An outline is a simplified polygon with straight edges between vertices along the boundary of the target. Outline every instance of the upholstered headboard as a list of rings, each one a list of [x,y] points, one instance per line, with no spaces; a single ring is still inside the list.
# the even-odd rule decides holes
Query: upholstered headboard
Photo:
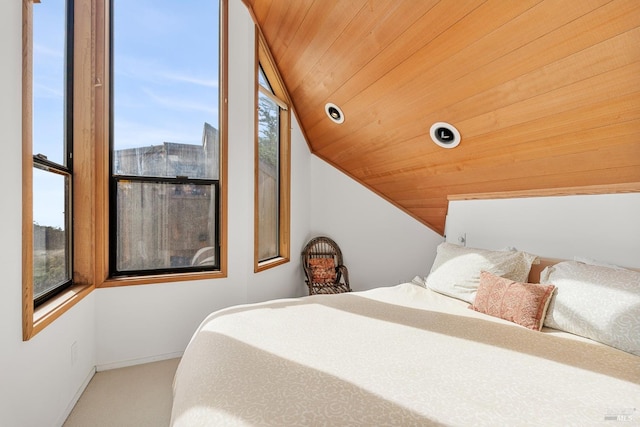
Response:
[[[540,277],[541,272],[548,266],[556,264],[564,260],[561,259],[546,258],[539,258],[539,264],[533,264],[530,270],[528,280],[529,283],[539,283]]]

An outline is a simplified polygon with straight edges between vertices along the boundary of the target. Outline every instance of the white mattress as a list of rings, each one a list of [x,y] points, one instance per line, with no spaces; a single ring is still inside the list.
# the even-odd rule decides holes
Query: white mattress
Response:
[[[193,337],[180,363],[174,382],[172,426],[292,426],[533,425],[610,425],[613,418],[626,420],[625,426],[640,423],[640,393],[640,357],[582,338],[549,329],[538,332],[470,310],[464,302],[441,295],[416,285],[408,283],[392,287],[335,295],[320,295],[234,307],[213,313],[202,324]]]

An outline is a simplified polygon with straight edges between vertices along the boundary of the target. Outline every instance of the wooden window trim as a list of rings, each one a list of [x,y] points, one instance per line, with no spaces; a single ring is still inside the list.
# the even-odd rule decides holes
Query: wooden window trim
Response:
[[[268,90],[260,85],[258,85],[258,89],[261,94],[267,97],[276,104],[283,110],[285,110],[285,111],[289,109],[288,105],[284,102],[278,97]]]
[[[100,288],[188,281],[227,278],[227,245],[228,203],[227,178],[228,163],[227,158],[228,130],[228,80],[227,75],[228,53],[228,0],[220,0],[220,63],[219,67],[220,89],[220,115],[219,120],[221,168],[220,179],[220,269],[212,272],[193,272],[137,276],[110,276],[109,269],[109,177],[109,100],[108,75],[110,67],[108,53],[110,48],[108,29],[105,24],[110,21],[106,20],[104,26],[100,31],[102,37],[100,44],[103,54],[97,56],[105,61],[101,68],[105,77],[102,81],[106,83],[102,87],[102,100],[96,116],[100,121],[100,131],[96,141],[100,159],[99,166],[101,170],[97,179],[96,191],[99,195],[100,205],[96,207],[99,212],[96,229],[98,240],[95,247],[101,252],[96,254],[96,287]],[[105,16],[108,16],[108,4],[105,4]],[[109,0],[97,0],[105,3]]]
[[[447,201],[471,200],[494,199],[534,197],[546,197],[561,196],[584,195],[610,194],[640,192],[640,182],[632,182],[630,183],[607,184],[576,187],[567,187],[527,190],[508,191],[484,193],[454,194],[447,197]]]
[[[22,11],[22,40],[23,46],[22,69],[22,196],[23,203],[22,224],[22,261],[23,275],[22,284],[23,326],[23,340],[28,340],[37,333],[34,329],[33,284],[33,205],[32,188],[33,184],[32,135],[32,124],[33,120],[32,105],[28,100],[32,99],[33,87],[32,79],[33,53],[33,42],[32,38],[33,28],[33,5],[31,0],[23,0]]]
[[[228,35],[228,0],[220,0],[220,23],[221,27],[220,36],[220,114],[220,154],[221,158],[220,187],[220,270],[209,272],[195,272],[128,277],[111,277],[109,273],[109,208],[108,204],[109,184],[108,176],[109,166],[109,122],[108,117],[109,105],[108,88],[104,88],[104,94],[103,110],[98,114],[104,122],[102,126],[102,135],[98,144],[101,158],[101,166],[104,172],[100,174],[98,190],[103,196],[99,198],[104,202],[99,208],[102,222],[99,232],[99,243],[95,246],[101,248],[101,255],[96,257],[98,264],[96,270],[97,278],[97,287],[117,287],[122,286],[223,278],[227,277],[227,202],[228,198],[227,193],[227,149],[228,133],[227,129],[228,117],[228,81],[227,77],[228,49],[227,45]],[[104,38],[102,44],[105,54],[99,56],[105,60],[104,73],[108,73],[109,68],[108,59],[109,45],[108,28],[104,28]],[[105,78],[105,83],[110,80]]]
[[[91,202],[84,199],[85,194],[90,194],[92,179],[86,175],[90,167],[74,169],[74,184],[73,197],[75,217],[74,222],[74,269],[72,286],[36,308],[33,303],[33,153],[33,115],[32,111],[33,83],[33,3],[38,1],[23,0],[23,28],[22,35],[23,47],[22,70],[22,192],[23,205],[22,240],[22,265],[23,275],[22,284],[23,340],[29,340],[80,301],[94,289],[93,273],[78,255],[91,246],[91,239],[81,233],[92,224],[91,209],[87,210]],[[91,61],[82,61],[78,58],[92,58],[92,44],[91,39],[92,23],[96,15],[90,6],[92,0],[74,0],[74,114],[73,118],[74,138],[85,138],[91,135],[92,72]],[[74,151],[75,160],[90,155],[77,144]],[[92,144],[83,144],[88,149]]]
[[[257,25],[255,31],[255,42],[256,48],[254,77],[255,85],[255,115],[254,122],[256,126],[254,135],[254,266],[255,273],[288,263],[290,259],[290,199],[291,139],[291,102],[282,79],[278,72],[275,62],[269,51],[267,44]],[[282,110],[280,118],[280,159],[279,224],[279,256],[265,261],[259,261],[259,224],[258,203],[259,199],[258,190],[259,161],[258,144],[258,105],[259,93],[263,93],[275,102]],[[272,87],[273,93],[263,90],[258,82],[258,76],[260,64],[264,65],[262,69]]]

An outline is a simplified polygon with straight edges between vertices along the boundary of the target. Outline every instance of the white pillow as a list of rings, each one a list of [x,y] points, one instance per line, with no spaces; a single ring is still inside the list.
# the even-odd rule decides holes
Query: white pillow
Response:
[[[428,289],[468,302],[473,303],[480,281],[480,272],[485,271],[518,282],[527,282],[531,264],[538,258],[534,255],[519,251],[494,251],[482,249],[469,248],[445,242],[438,246],[436,257],[430,272],[426,280]]]
[[[562,330],[594,340],[633,354],[640,355],[640,273],[628,269],[614,268],[586,264],[574,261],[565,261],[546,268],[541,274],[541,283],[549,283],[556,286],[556,293],[549,306],[544,324],[549,327]]]
[[[591,258],[588,257],[574,256],[573,260],[577,262],[598,266],[607,267],[615,269],[621,269],[624,267],[617,266],[619,265],[609,263]]]

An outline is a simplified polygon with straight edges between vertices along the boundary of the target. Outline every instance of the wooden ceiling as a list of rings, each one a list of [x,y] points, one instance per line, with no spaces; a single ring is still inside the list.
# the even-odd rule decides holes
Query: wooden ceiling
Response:
[[[261,29],[279,69],[311,151],[437,231],[443,233],[449,196],[503,192],[528,195],[580,192],[580,187],[640,191],[640,1],[632,0],[243,0]],[[442,121],[453,123],[463,138],[458,148],[444,149],[432,143],[429,134],[431,124]],[[323,108],[328,101],[341,107],[346,119],[341,126],[328,119]]]

